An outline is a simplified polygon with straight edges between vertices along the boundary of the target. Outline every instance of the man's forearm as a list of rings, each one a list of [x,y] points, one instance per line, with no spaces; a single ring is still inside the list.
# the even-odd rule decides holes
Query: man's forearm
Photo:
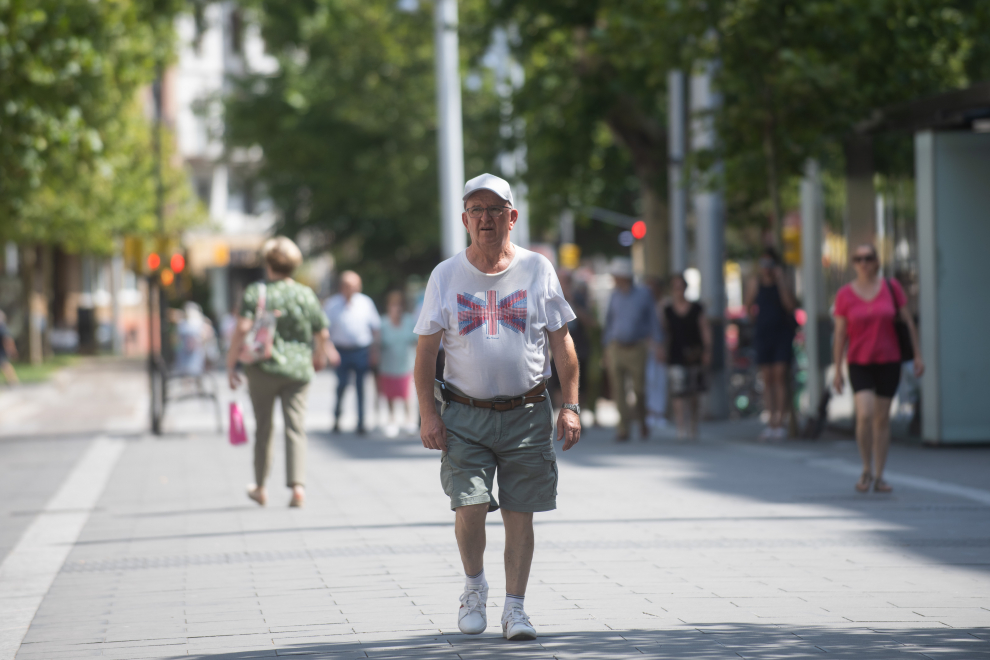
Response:
[[[422,345],[422,338],[417,349],[414,370],[414,379],[420,411],[420,417],[426,419],[436,415],[436,410],[434,400],[434,384],[436,376],[436,363],[438,350],[434,351]]]
[[[564,403],[578,403],[579,397],[579,365],[574,347],[573,341],[568,333],[563,340],[561,350],[555,351],[553,358],[555,362],[561,386],[561,391]]]

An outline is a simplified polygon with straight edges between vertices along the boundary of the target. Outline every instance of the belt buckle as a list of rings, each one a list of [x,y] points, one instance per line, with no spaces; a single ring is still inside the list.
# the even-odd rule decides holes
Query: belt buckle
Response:
[[[491,400],[491,409],[496,411],[496,404],[502,404],[507,403],[511,401],[511,399],[500,398],[496,398]]]

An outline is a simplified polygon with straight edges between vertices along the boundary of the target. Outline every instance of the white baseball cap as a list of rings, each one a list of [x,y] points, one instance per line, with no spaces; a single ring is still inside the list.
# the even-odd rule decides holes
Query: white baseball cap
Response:
[[[462,200],[466,200],[471,195],[479,190],[488,190],[494,193],[514,207],[513,198],[509,183],[503,179],[489,173],[485,173],[470,180],[465,184]]]

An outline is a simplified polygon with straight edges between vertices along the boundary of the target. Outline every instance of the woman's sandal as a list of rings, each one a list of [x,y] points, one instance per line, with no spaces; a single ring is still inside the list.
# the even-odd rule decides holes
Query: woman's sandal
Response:
[[[247,489],[247,496],[261,506],[265,506],[267,502],[267,497],[265,493],[258,487],[254,486]]]
[[[874,492],[881,493],[888,493],[892,492],[892,488],[886,481],[880,478],[875,481],[873,488]]]
[[[864,493],[868,492],[873,482],[873,477],[868,471],[864,471],[861,476],[860,480],[856,483],[855,488],[857,492]]]
[[[303,508],[305,501],[305,492],[293,489],[293,494],[289,503],[289,508]]]

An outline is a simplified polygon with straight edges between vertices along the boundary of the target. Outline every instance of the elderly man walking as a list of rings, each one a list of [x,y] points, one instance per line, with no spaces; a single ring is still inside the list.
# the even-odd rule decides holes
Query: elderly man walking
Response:
[[[628,441],[632,418],[627,399],[627,389],[630,385],[636,399],[636,418],[641,426],[641,436],[645,441],[649,436],[649,430],[646,420],[646,404],[645,381],[648,352],[652,347],[659,361],[662,350],[660,325],[651,293],[648,288],[634,284],[631,261],[619,257],[612,264],[611,273],[615,281],[606,316],[603,340],[612,396],[619,411],[620,419],[616,441]]]
[[[565,300],[554,269],[545,257],[512,244],[509,235],[518,218],[508,182],[486,173],[465,184],[463,222],[471,237],[471,247],[436,266],[430,278],[415,332],[420,335],[417,350],[415,379],[422,420],[421,437],[424,447],[441,451],[441,482],[455,516],[455,533],[466,578],[458,616],[459,629],[468,635],[485,632],[488,588],[484,567],[486,513],[501,508],[505,532],[506,599],[501,619],[503,637],[513,640],[535,640],[536,632],[524,610],[524,600],[534,549],[533,513],[555,509],[558,473],[553,442],[553,411],[546,387],[552,352],[562,386],[564,404],[557,418],[557,441],[563,439],[565,452],[580,440],[581,425],[578,401],[578,364],[566,323],[576,317]],[[435,383],[435,362],[442,339],[446,355],[443,383]],[[492,489],[497,476],[499,491],[497,501]]]
[[[380,337],[381,320],[376,307],[371,298],[362,293],[362,280],[355,271],[344,271],[340,277],[340,292],[326,300],[324,310],[329,320],[330,340],[340,355],[340,362],[336,370],[337,384],[333,431],[338,432],[343,396],[349,381],[350,372],[354,372],[358,411],[357,433],[365,434],[364,403],[364,381],[366,373],[377,363],[377,349]]]

